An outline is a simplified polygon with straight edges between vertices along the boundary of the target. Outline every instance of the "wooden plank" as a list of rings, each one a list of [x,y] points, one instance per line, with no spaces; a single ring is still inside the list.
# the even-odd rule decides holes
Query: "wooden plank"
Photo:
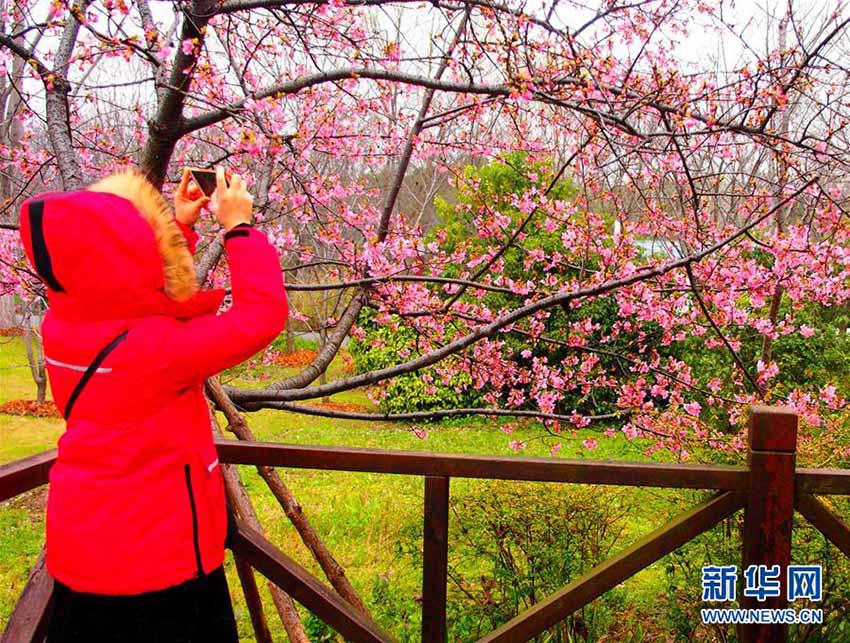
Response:
[[[819,495],[850,495],[850,469],[819,469],[797,468],[796,473],[796,492],[801,493],[807,493]]]
[[[447,639],[446,608],[449,503],[449,477],[425,477],[423,547],[422,628],[422,643],[444,643]]]
[[[227,463],[328,470],[432,476],[637,486],[730,490],[746,490],[749,486],[749,472],[745,467],[580,460],[553,458],[479,456],[350,448],[336,448],[216,439],[220,461]]]
[[[54,581],[47,570],[45,562],[45,550],[42,548],[22,593],[10,617],[3,634],[0,638],[0,643],[42,643],[47,633],[48,618],[52,603]]]
[[[0,501],[6,500],[14,496],[47,483],[49,479],[49,471],[56,459],[57,453],[56,448],[35,455],[0,466]]]
[[[821,501],[810,494],[802,493],[795,498],[795,508],[815,527],[819,530],[841,551],[850,558],[850,528]]]
[[[600,564],[547,599],[539,603],[481,639],[479,643],[524,642],[553,626],[604,593],[731,515],[743,506],[746,494],[734,492],[724,492],[683,513],[616,556]]]
[[[749,425],[749,461],[751,485],[744,516],[742,551],[742,571],[753,565],[779,566],[780,595],[776,596],[748,596],[742,593],[740,604],[743,609],[782,609],[787,607],[787,582],[785,570],[790,563],[794,499],[797,422],[797,416],[789,410],[773,407],[756,407],[751,410]],[[787,641],[788,625],[784,623],[763,624],[741,624],[738,628],[741,643],[763,643]]]
[[[233,552],[246,560],[257,570],[296,600],[314,613],[348,640],[367,643],[378,643],[392,640],[389,636],[379,630],[358,612],[257,532],[237,518],[232,547]]]

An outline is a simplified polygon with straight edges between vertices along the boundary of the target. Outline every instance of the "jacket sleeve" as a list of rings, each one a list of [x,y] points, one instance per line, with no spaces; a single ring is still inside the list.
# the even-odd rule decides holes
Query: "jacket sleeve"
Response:
[[[244,361],[270,344],[284,328],[288,315],[288,305],[278,253],[263,233],[249,224],[238,224],[224,235],[225,250],[230,272],[232,307],[221,315],[209,314],[185,320],[168,318],[157,339],[157,353],[161,356],[162,374],[169,387],[180,389],[203,382],[207,378]]]
[[[175,219],[177,224],[187,241],[190,253],[194,255],[199,237],[198,233],[194,229],[194,228],[186,225]]]

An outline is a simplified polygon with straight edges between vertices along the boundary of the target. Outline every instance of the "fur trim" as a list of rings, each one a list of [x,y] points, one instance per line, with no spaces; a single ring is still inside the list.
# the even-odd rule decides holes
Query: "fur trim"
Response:
[[[188,244],[175,219],[171,208],[161,193],[145,176],[132,168],[103,178],[87,188],[90,191],[110,193],[125,198],[132,203],[151,227],[155,236],[162,262],[166,295],[179,302],[187,300],[197,293],[198,287],[194,263]]]

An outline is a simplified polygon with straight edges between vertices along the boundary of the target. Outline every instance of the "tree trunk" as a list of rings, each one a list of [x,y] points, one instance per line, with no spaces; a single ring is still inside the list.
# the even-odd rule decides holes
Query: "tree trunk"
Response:
[[[771,304],[769,314],[769,319],[772,325],[776,325],[784,289],[781,284],[777,284],[774,290],[771,300]],[[766,368],[773,356],[772,353],[773,340],[769,335],[765,334],[763,340],[761,359]]]
[[[780,156],[776,161],[775,175],[778,185],[775,198],[776,203],[781,201],[783,190],[787,183],[788,163]],[[777,282],[772,295],[769,313],[769,319],[774,328],[777,321],[784,289],[781,283]],[[787,31],[792,15],[792,4],[789,0],[786,8],[786,12],[779,24],[779,45],[781,51],[786,51]],[[761,362],[767,367],[773,358],[773,338],[764,334],[761,355]],[[777,235],[783,235],[785,231],[785,215],[791,206],[785,206],[777,211],[775,218],[775,228]],[[791,108],[787,108],[780,117],[779,129],[780,135],[787,136],[789,131]]]
[[[215,13],[216,3],[209,0],[196,0],[181,4],[183,19],[178,42],[196,41],[200,45],[192,50],[178,48],[174,57],[166,89],[161,94],[156,114],[149,124],[149,135],[141,156],[141,169],[157,188],[161,188],[165,180],[168,167],[176,145],[184,133],[181,128],[184,120],[183,111],[186,97],[194,77],[198,53],[204,41],[207,23]]]
[[[324,346],[327,342],[327,329],[323,326],[320,334],[321,340],[321,345]],[[326,369],[322,371],[320,378],[320,385],[323,385],[327,383],[327,371]],[[330,398],[327,394],[322,397],[322,403],[330,403]]]
[[[43,351],[40,334],[32,328],[32,318],[27,316],[24,323],[24,333],[27,356],[30,370],[37,387],[37,402],[40,404],[45,403],[47,383]]]
[[[229,500],[238,517],[258,532],[263,533],[263,529],[251,502],[250,497],[242,481],[236,466],[222,463],[221,467],[225,482],[225,489]],[[269,582],[269,589],[289,639],[293,643],[310,643],[299,614],[291,597],[278,587]],[[268,628],[259,598],[255,593],[256,584],[251,569],[246,569],[238,559],[237,562],[238,570],[247,602],[251,605],[252,595],[257,602],[251,610],[251,617],[257,640],[262,641],[267,639]],[[212,431],[218,435],[223,435],[215,415],[214,408],[210,408]]]
[[[0,328],[15,328],[19,325],[16,316],[16,308],[14,296],[9,295],[0,296]]]
[[[334,558],[308,520],[294,496],[272,467],[258,466],[257,470],[268,485],[313,556],[322,568],[331,585],[341,597],[367,618],[374,623],[372,616],[346,576],[344,570]],[[227,429],[231,431],[241,440],[254,441],[255,437],[248,426],[243,416],[239,413],[222,388],[217,378],[209,378],[206,385],[207,394],[224,414],[229,423]]]
[[[0,78],[0,131],[0,143],[10,149],[14,149],[20,144],[23,128],[17,117],[22,107],[22,101],[18,86],[22,81],[26,61],[19,57],[12,59],[12,69],[5,83]],[[0,177],[0,203],[4,208],[8,207],[5,215],[0,214],[0,223],[17,224],[18,214],[17,207],[13,207],[20,178],[20,172],[14,163],[8,163]],[[0,300],[0,328],[17,328],[18,324],[14,295],[1,295]],[[21,28],[17,22],[11,25],[11,32],[17,32]],[[5,10],[7,2],[1,2],[0,9]],[[18,38],[19,42],[24,43],[23,38]]]
[[[53,79],[50,83],[47,78],[41,78],[45,83],[45,111],[47,119],[47,133],[54,153],[64,189],[73,190],[81,188],[86,182],[74,144],[71,128],[71,111],[68,100],[71,88],[67,73],[79,32],[80,23],[75,14],[67,19],[54,60]],[[76,0],[71,13],[83,15],[93,0]]]

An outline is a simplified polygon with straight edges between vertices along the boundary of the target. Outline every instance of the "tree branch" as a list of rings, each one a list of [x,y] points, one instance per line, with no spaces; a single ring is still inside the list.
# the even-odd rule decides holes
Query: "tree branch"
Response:
[[[322,346],[313,362],[301,372],[294,376],[275,383],[269,387],[275,390],[304,388],[324,373],[339,350],[343,341],[356,321],[366,299],[361,290],[349,303],[331,335]],[[422,128],[434,95],[434,90],[428,89],[425,94],[416,120],[407,137],[402,155],[398,163],[392,185],[384,204],[376,232],[376,240],[379,244],[385,240],[389,230],[389,222],[394,209],[402,183],[407,172],[417,138]],[[435,76],[437,82],[447,69],[452,53],[468,23],[468,14],[464,14],[456,31],[452,42],[443,58]]]
[[[485,338],[491,337],[520,320],[537,312],[584,298],[602,295],[624,287],[666,274],[698,262],[741,237],[748,231],[772,216],[780,208],[797,197],[815,183],[817,179],[810,179],[778,204],[753,220],[704,250],[675,261],[655,266],[623,278],[608,280],[601,284],[568,292],[560,292],[530,303],[507,314],[427,354],[400,364],[351,377],[320,386],[288,390],[280,390],[270,387],[263,389],[246,389],[227,387],[226,391],[236,401],[243,402],[264,400],[291,401],[317,398],[375,383],[399,375],[416,371],[436,363],[448,356],[464,349]]]
[[[474,415],[509,417],[522,417],[574,423],[574,416],[525,410],[482,408],[459,408],[401,413],[366,413],[342,411],[314,406],[271,401],[261,401],[239,404],[247,411],[253,411],[265,408],[283,410],[308,415],[343,419],[377,421],[417,421],[436,420],[451,417]],[[619,413],[606,414],[581,417],[592,422],[603,422],[628,418],[631,414],[630,410]]]

